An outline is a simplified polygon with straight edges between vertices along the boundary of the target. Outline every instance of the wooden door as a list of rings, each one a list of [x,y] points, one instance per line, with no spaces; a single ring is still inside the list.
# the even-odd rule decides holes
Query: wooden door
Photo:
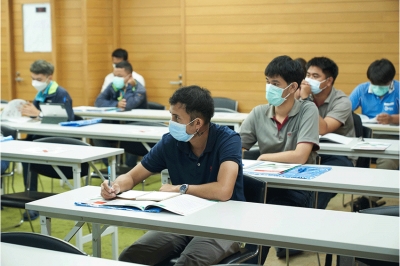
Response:
[[[29,69],[31,64],[36,60],[41,59],[48,61],[55,65],[54,58],[54,49],[50,52],[43,53],[35,52],[24,52],[23,43],[23,5],[33,3],[44,3],[52,1],[24,0],[10,0],[1,2],[2,12],[2,31],[1,35],[2,41],[2,75],[1,79],[2,87],[2,92],[1,96],[3,100],[22,99],[32,101],[36,94],[36,90],[32,87],[30,73]]]

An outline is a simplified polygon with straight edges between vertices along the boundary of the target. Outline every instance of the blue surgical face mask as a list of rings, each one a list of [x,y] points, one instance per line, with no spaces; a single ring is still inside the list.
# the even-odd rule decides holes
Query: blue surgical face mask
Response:
[[[118,89],[122,89],[125,85],[125,81],[123,77],[119,77],[115,76],[113,78],[113,85]]]
[[[283,89],[271,84],[266,84],[266,98],[271,105],[276,106],[280,106],[286,99],[290,94],[290,93],[284,98],[282,98],[283,91],[287,89],[292,83],[287,86],[287,87]]]
[[[187,124],[181,124],[171,120],[169,122],[169,129],[170,133],[176,140],[186,142],[190,141],[194,135],[195,134],[187,134],[186,131],[186,126],[190,124],[198,118],[196,118]]]
[[[384,95],[389,91],[390,85],[383,86],[375,85],[371,84],[370,87],[374,94],[380,97]]]
[[[312,94],[318,94],[324,90],[327,86],[321,89],[320,88],[321,83],[325,82],[327,79],[324,80],[320,82],[320,81],[313,79],[309,78],[305,78],[305,82],[306,80],[310,85]]]

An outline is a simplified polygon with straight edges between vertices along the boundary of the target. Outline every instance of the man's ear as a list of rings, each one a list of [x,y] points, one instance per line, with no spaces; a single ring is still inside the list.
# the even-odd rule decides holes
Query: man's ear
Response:
[[[51,81],[53,77],[53,75],[50,75],[47,77],[49,81]]]
[[[291,93],[295,93],[299,87],[297,82],[293,82],[291,85],[290,90]]]

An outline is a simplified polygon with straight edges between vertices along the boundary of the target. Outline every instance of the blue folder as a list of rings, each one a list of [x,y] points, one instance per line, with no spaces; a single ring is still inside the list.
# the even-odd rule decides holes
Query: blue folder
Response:
[[[75,121],[63,122],[59,123],[59,125],[63,126],[67,126],[76,127],[85,126],[93,124],[100,123],[102,120],[102,118],[92,118],[94,119],[84,120]]]

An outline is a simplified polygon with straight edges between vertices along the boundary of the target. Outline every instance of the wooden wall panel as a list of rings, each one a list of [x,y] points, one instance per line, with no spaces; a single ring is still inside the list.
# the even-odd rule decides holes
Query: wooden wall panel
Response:
[[[12,61],[10,56],[11,52],[11,37],[9,29],[10,29],[10,25],[11,21],[10,22],[9,5],[9,1],[1,1],[1,61],[1,99],[9,101],[13,98],[11,88],[12,84],[10,67]]]
[[[111,62],[111,58],[113,38],[113,15],[112,10],[117,1],[95,0],[57,0],[56,2],[58,15],[56,19],[58,44],[57,43],[58,52],[57,57],[59,72],[59,76],[58,80],[59,84],[67,89],[73,100],[74,106],[85,105],[93,105],[96,98],[99,93],[104,80],[105,76],[112,71]]]
[[[171,95],[178,87],[177,85],[170,85],[169,81],[174,81],[178,80],[178,75],[183,73],[183,78],[186,78],[183,71],[182,56],[184,49],[182,45],[182,27],[181,6],[183,1],[179,0],[157,1],[159,0],[149,0],[145,1],[120,1],[120,16],[119,20],[120,30],[120,39],[121,47],[125,49],[129,52],[129,60],[132,64],[135,71],[142,75],[145,79],[148,98],[149,101],[154,101],[168,106],[168,100]]]
[[[239,111],[248,112],[256,105],[265,103],[265,81],[264,70],[270,60],[277,56],[286,54],[293,58],[302,57],[308,60],[316,56],[325,56],[334,60],[339,65],[339,75],[334,86],[349,94],[356,85],[367,80],[366,75],[367,68],[372,61],[385,57],[395,63],[398,73],[399,57],[399,10],[398,1],[388,0],[319,1],[315,0],[268,1],[260,0],[223,0],[219,1],[207,0],[202,1],[186,0],[185,4],[186,36],[186,56],[187,84],[200,84],[211,90],[213,95],[233,98],[239,101]]]

